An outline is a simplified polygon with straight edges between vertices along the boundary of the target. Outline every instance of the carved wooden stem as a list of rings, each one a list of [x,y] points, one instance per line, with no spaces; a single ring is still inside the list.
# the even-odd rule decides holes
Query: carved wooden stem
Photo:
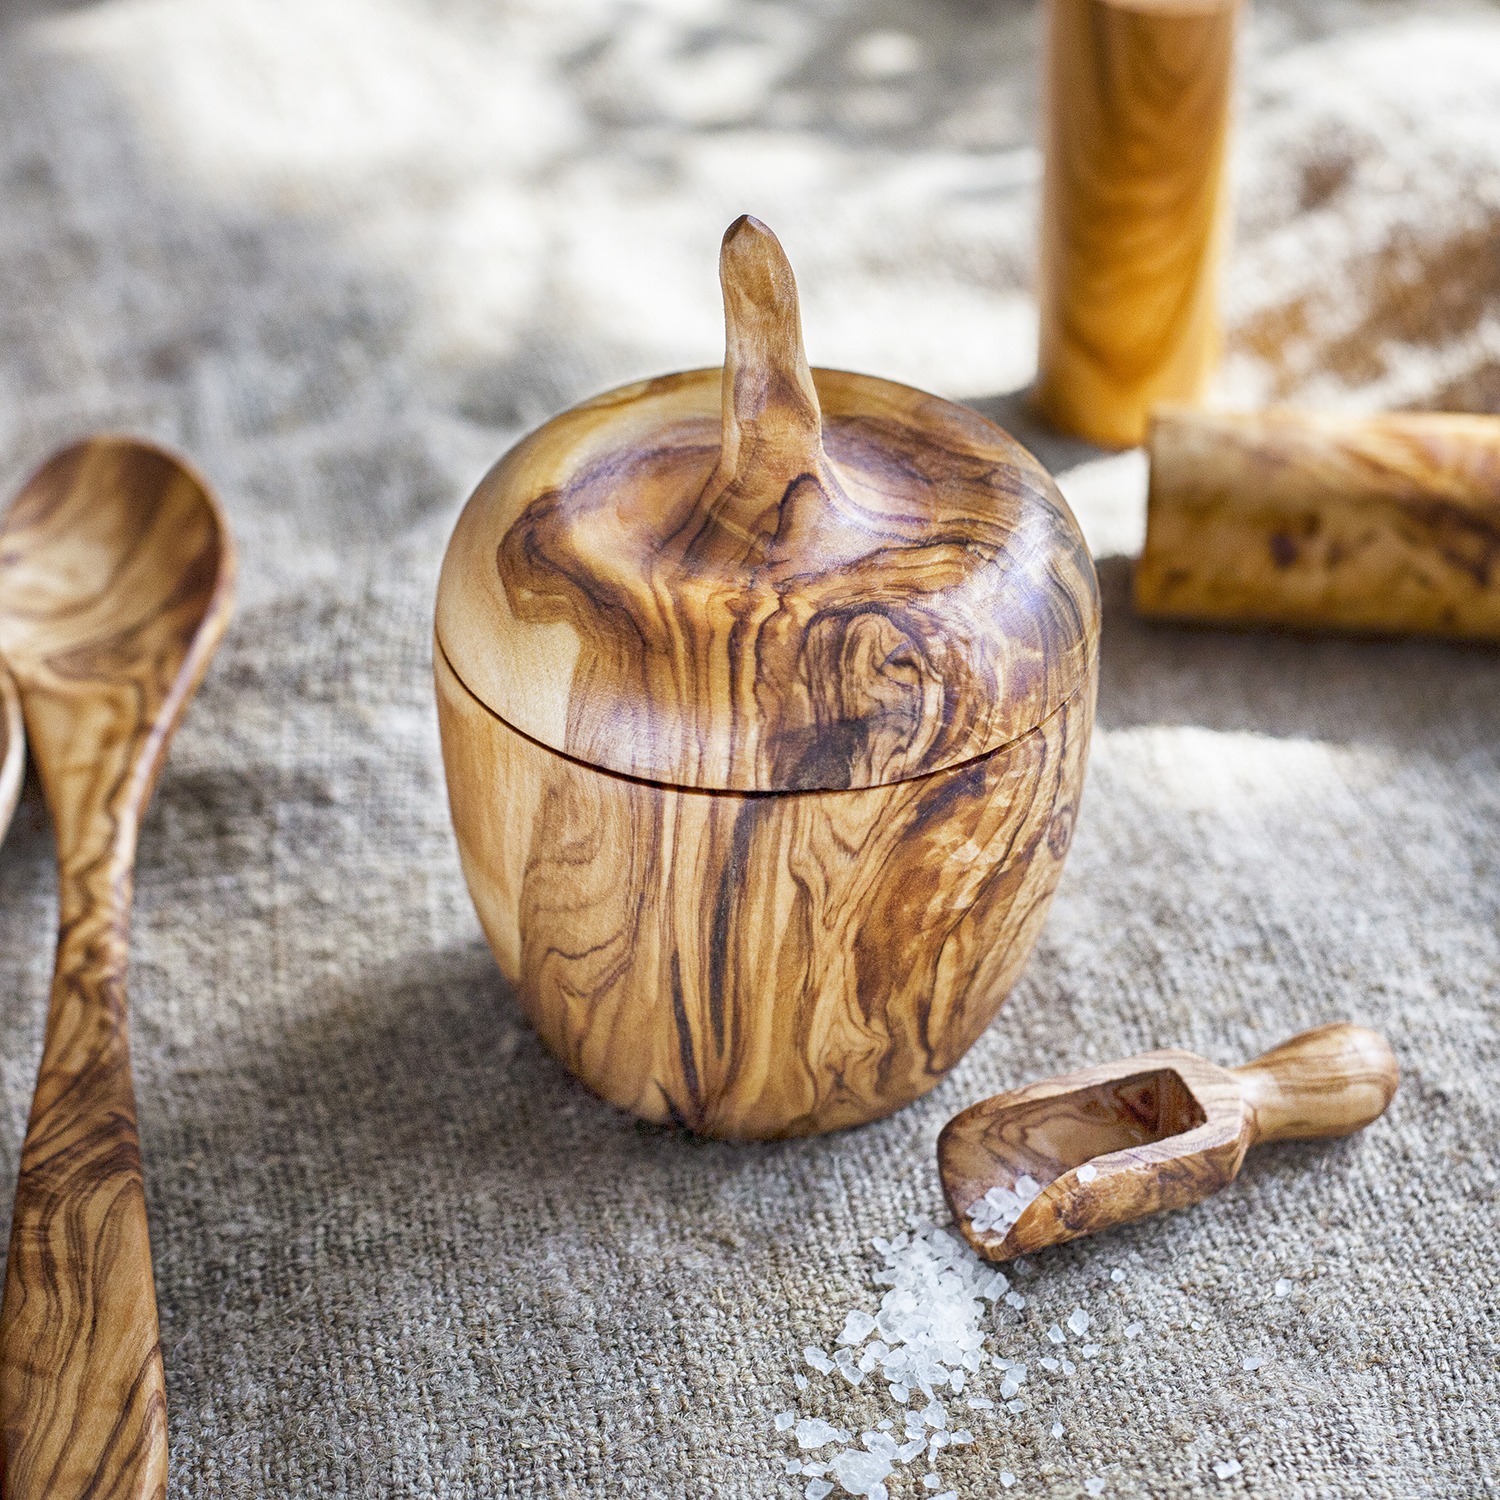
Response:
[[[703,537],[690,555],[699,565],[760,563],[772,551],[783,560],[811,551],[831,508],[848,504],[824,449],[822,410],[804,349],[795,276],[778,240],[763,223],[746,214],[732,224],[722,240],[720,267],[726,327],[721,452],[702,499],[708,520]]]
[[[1150,439],[1151,475],[1146,544],[1135,577],[1135,604],[1144,615],[1208,622],[1252,623],[1372,632],[1424,632],[1500,641],[1500,416],[1413,413],[1361,418],[1320,416],[1285,411],[1239,414],[1165,410],[1154,417]]]
[[[1060,428],[1111,447],[1140,443],[1154,402],[1198,400],[1218,358],[1217,282],[1226,213],[1225,162],[1237,0],[1049,0],[1045,172],[1040,278],[1041,334],[1036,402],[1044,417]]]

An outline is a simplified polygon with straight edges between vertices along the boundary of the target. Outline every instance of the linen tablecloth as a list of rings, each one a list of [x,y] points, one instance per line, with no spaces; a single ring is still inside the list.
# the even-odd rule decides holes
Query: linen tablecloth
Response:
[[[973,1419],[977,1442],[938,1465],[959,1492],[1073,1496],[1094,1476],[1111,1496],[1476,1497],[1500,1486],[1500,1167],[1500,652],[1146,628],[1129,613],[1128,562],[1143,529],[1144,462],[1049,436],[1025,416],[1034,356],[1037,10],[1018,0],[496,0],[108,0],[4,7],[0,39],[0,472],[8,491],[60,441],[97,427],[138,430],[186,450],[222,492],[243,556],[239,613],[173,750],[141,843],[130,1023],[169,1391],[174,1496],[796,1496],[776,1412],[825,1415],[856,1430],[881,1408],[834,1376],[795,1390],[804,1344],[831,1345],[848,1307],[875,1307],[870,1238],[943,1213],[931,1148],[949,1114],[999,1087],[1163,1044],[1236,1063],[1303,1027],[1344,1016],[1384,1030],[1405,1070],[1390,1115],[1351,1141],[1268,1149],[1204,1206],[1040,1257],[994,1350],[1017,1355],[1076,1303],[1145,1325],[1065,1382],[1033,1371],[1028,1412]],[[734,1147],[634,1124],[572,1083],[523,1023],[478,933],[448,826],[430,690],[430,607],[446,533],[478,475],[530,424],[611,383],[720,358],[716,240],[747,209],[779,231],[800,277],[811,358],[935,388],[1001,420],[1058,472],[1098,554],[1106,604],[1098,731],[1073,854],[1034,961],[995,1025],[934,1094],[885,1123],[820,1140]],[[1258,0],[1243,49],[1224,398],[1331,406],[1500,409],[1500,6]],[[55,908],[46,818],[32,785],[0,858],[0,1198],[8,1202],[39,1050]]]

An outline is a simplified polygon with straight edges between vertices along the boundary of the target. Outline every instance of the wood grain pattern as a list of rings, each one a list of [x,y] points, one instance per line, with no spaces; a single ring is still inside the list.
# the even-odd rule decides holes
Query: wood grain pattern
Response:
[[[1090,681],[1097,646],[1098,602],[1092,562],[1068,507],[1038,463],[999,429],[965,408],[871,377],[807,368],[791,271],[770,231],[747,218],[727,233],[720,267],[726,305],[726,366],[628,386],[562,414],[515,447],[481,484],[462,514],[444,562],[436,631],[454,669],[472,692],[521,733],[587,763],[670,785],[757,792],[874,786],[959,765],[1029,732]]]
[[[0,663],[0,840],[4,837],[14,813],[24,778],[25,754],[25,736],[18,691],[8,670]]]
[[[1154,418],[1150,436],[1151,473],[1146,544],[1135,577],[1135,605],[1145,615],[1193,621],[1387,633],[1425,633],[1500,642],[1500,416],[1409,413],[1360,418],[1277,411],[1243,414],[1164,410]]]
[[[1301,1034],[1239,1069],[1225,1069],[1187,1051],[1167,1049],[1093,1067],[993,1097],[954,1116],[939,1137],[938,1156],[943,1189],[961,1230],[980,1255],[1001,1261],[1165,1210],[1190,1206],[1233,1182],[1248,1148],[1260,1142],[1340,1136],[1359,1130],[1382,1114],[1396,1091],[1400,1071],[1390,1048],[1378,1034],[1345,1022]],[[1011,1189],[1024,1173],[1042,1185],[1042,1191],[1007,1231],[973,1229],[974,1204],[996,1185]],[[1087,1164],[1094,1172],[1085,1181],[1076,1169]]]
[[[861,1123],[900,1107],[937,1084],[993,1019],[1032,948],[1063,865],[1081,792],[1093,702],[1092,691],[1068,703],[1028,736],[954,771],[883,787],[797,795],[717,794],[663,787],[583,767],[504,726],[456,677],[437,648],[438,722],[464,873],[490,943],[536,1029],[561,1061],[596,1093],[644,1117],[730,1138],[798,1135]]]
[[[758,1137],[828,1130],[887,1114],[937,1083],[995,1014],[1032,945],[1072,834],[1093,711],[1099,609],[1092,563],[1066,504],[1031,456],[977,415],[902,386],[807,366],[791,269],[770,231],[742,218],[723,240],[726,365],[616,390],[552,421],[509,453],[470,499],[446,556],[435,621],[439,718],[453,819],[470,888],[490,941],[538,1031],[567,1066],[601,1095],[644,1116],[716,1135]]]
[[[1200,399],[1219,356],[1218,286],[1228,208],[1226,160],[1237,0],[1048,0],[1044,172],[1040,275],[1041,332],[1035,404],[1054,426],[1107,446],[1141,443],[1151,407],[1159,401]]]
[[[20,1167],[0,1321],[0,1424],[6,1500],[162,1497],[166,1486],[166,1407],[126,1026],[128,933],[137,833],[173,731],[225,627],[230,605],[233,555],[219,510],[204,486],[169,454],[130,440],[100,437],[67,449],[39,470],[0,522],[0,648],[20,688],[32,755],[55,828],[60,880],[58,949],[42,1059]]]

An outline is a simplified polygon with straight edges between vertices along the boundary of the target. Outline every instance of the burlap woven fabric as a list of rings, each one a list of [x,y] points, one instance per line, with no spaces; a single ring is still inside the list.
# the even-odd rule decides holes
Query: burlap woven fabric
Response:
[[[1020,3],[373,0],[119,0],[38,9],[10,2],[0,28],[0,476],[8,490],[58,442],[98,426],[139,430],[186,449],[221,489],[244,555],[242,601],[232,632],[175,746],[142,842],[132,993],[134,1055],[170,1397],[174,1496],[796,1496],[772,1414],[789,1408],[859,1428],[883,1408],[834,1377],[793,1389],[802,1344],[831,1344],[848,1306],[875,1306],[868,1239],[941,1209],[931,1147],[952,1111],[1002,1086],[1162,1044],[1236,1062],[1306,1026],[1343,1016],[1382,1028],[1405,1068],[1390,1115],[1353,1141],[1265,1150],[1218,1199],[1042,1258],[991,1348],[1036,1355],[1041,1329],[1081,1300],[1097,1317],[1104,1351],[1069,1381],[1033,1371],[1026,1414],[972,1415],[977,1444],[937,1465],[963,1496],[991,1496],[1005,1467],[1022,1495],[1074,1496],[1096,1474],[1110,1496],[1474,1497],[1500,1488],[1500,1167],[1500,652],[1147,629],[1130,617],[1125,559],[1140,539],[1143,467],[1034,430],[1017,395],[1032,373],[1036,11]],[[737,1148],[638,1126],[576,1087],[523,1025],[477,932],[447,822],[428,677],[431,598],[447,529],[479,473],[528,425],[611,382],[719,357],[716,239],[742,209],[779,230],[802,279],[811,356],[975,400],[1060,471],[1100,555],[1107,602],[1099,728],[1073,856],[1035,959],[1000,1019],[943,1087],[892,1120],[831,1139]],[[1259,1],[1246,45],[1227,394],[1335,405],[1500,406],[1500,10],[1493,6]],[[0,859],[0,1195],[7,1203],[39,1049],[55,907],[46,820],[32,786]],[[892,1496],[921,1494],[919,1464]]]

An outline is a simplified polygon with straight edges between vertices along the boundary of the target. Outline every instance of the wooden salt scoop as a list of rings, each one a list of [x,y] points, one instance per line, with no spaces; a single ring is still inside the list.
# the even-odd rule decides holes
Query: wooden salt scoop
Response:
[[[231,544],[218,506],[202,482],[165,452],[124,438],[97,438],[60,452],[34,476],[0,521],[0,650],[16,678],[38,777],[54,822],[60,878],[59,939],[42,1059],[20,1165],[0,1320],[0,1436],[5,1500],[74,1499],[159,1500],[167,1487],[165,1394],[126,1028],[125,984],[136,837],[170,738],[228,622],[234,568]]]
[[[938,1155],[942,1186],[960,1229],[979,1255],[1001,1261],[1165,1210],[1188,1207],[1233,1182],[1248,1148],[1260,1142],[1345,1136],[1379,1117],[1396,1091],[1399,1069],[1390,1047],[1377,1033],[1345,1022],[1305,1032],[1239,1069],[1225,1069],[1187,1051],[1168,1049],[1108,1063],[992,1097],[954,1116],[939,1136]],[[992,1210],[978,1207],[993,1188],[1029,1197],[1027,1176],[1040,1190],[1012,1220],[1014,1207],[990,1228],[975,1228],[976,1208],[982,1225]]]
[[[1135,575],[1135,606],[1146,616],[1205,623],[1252,624],[1373,633],[1424,633],[1500,642],[1500,416],[1417,413],[1345,418],[1284,411],[1243,414],[1167,409],[1155,413],[1149,438],[1150,472],[1147,537]]]
[[[11,674],[0,664],[0,840],[4,837],[14,812],[23,781],[25,757],[25,736],[18,692]]]

